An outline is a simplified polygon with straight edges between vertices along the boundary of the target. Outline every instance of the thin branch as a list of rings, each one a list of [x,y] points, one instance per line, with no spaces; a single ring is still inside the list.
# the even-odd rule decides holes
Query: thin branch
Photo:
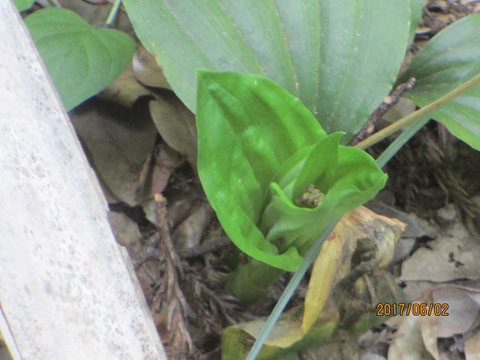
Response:
[[[178,359],[182,358],[195,350],[192,339],[188,331],[187,318],[191,310],[180,287],[180,278],[183,274],[183,270],[181,266],[181,262],[174,248],[166,219],[167,219],[166,200],[161,194],[155,194],[154,196],[158,221],[158,236],[160,237],[159,246],[160,259],[163,261],[165,274],[164,279],[165,283],[157,293],[154,301],[157,305],[155,310],[158,311],[168,309],[167,326],[172,335],[172,340],[166,348],[168,355],[174,355]]]
[[[378,122],[383,116],[389,110],[398,103],[400,99],[406,91],[411,90],[416,83],[416,79],[412,76],[408,81],[397,86],[391,94],[385,98],[381,105],[374,111],[360,131],[355,135],[351,142],[352,147],[365,139],[373,133]]]
[[[411,124],[411,123],[436,110],[451,100],[474,87],[480,84],[480,73],[469,80],[468,81],[429,104],[422,108],[399,120],[357,144],[356,147],[361,149],[365,149],[369,147]]]

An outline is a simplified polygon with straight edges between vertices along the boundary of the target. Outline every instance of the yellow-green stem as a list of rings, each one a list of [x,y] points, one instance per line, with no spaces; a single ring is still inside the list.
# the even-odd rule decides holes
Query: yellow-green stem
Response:
[[[107,27],[112,27],[115,20],[118,14],[122,1],[123,0],[115,0],[114,4],[113,4],[105,23]]]
[[[480,84],[480,73],[468,80],[468,81],[429,104],[405,117],[397,121],[360,142],[355,146],[361,149],[365,149],[373,145],[396,132],[404,128],[416,120],[439,108],[454,98],[479,84]]]

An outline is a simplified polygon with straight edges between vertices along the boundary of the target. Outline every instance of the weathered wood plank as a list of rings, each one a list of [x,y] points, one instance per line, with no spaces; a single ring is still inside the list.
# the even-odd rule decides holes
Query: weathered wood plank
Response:
[[[0,329],[14,359],[83,359],[167,359],[142,295],[107,222],[105,201],[72,127],[19,15],[10,0],[0,0],[0,139],[0,325]]]

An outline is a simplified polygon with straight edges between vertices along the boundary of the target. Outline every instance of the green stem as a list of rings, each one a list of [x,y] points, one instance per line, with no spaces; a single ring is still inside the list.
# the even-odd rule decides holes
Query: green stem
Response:
[[[400,135],[394,140],[376,160],[377,164],[382,169],[386,164],[403,146],[403,145],[425,125],[427,124],[430,119],[429,115],[422,118],[412,123],[404,129]]]
[[[113,4],[105,23],[107,27],[112,27],[114,22],[117,17],[122,1],[123,0],[115,0],[115,3]]]
[[[422,108],[399,120],[390,125],[367,138],[355,146],[361,149],[365,149],[371,146],[398,131],[404,128],[416,120],[439,108],[454,98],[479,84],[480,84],[480,73],[469,80],[468,81],[429,104]]]
[[[324,242],[333,230],[340,219],[336,219],[327,225],[319,237],[304,257],[304,260],[291,279],[268,318],[250,351],[246,359],[247,360],[255,360],[264,343],[292,296],[295,290],[300,283],[308,269],[317,257]]]
[[[251,259],[248,263],[239,265],[231,275],[225,287],[227,291],[228,291],[240,300],[243,304],[251,304],[265,296],[271,285],[275,283],[285,271],[271,266],[256,260]]]

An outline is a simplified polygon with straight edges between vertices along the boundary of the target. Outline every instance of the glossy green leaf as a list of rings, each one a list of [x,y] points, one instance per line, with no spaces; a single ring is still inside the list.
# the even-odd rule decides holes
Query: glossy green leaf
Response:
[[[410,98],[420,107],[424,106],[459,86],[480,72],[480,13],[466,17],[452,24],[437,34],[415,58],[401,81],[413,76],[418,80],[415,87],[405,95]],[[433,113],[432,118],[446,125],[451,132],[474,148],[480,151],[480,85],[457,97]]]
[[[107,29],[97,29],[91,26],[72,11],[58,8],[48,8],[36,12],[29,16],[25,20],[31,35],[66,109],[69,110],[83,101],[97,93],[113,81],[126,67],[132,58],[135,48],[135,42],[127,35],[119,31]]]
[[[227,234],[240,249],[257,260],[282,269],[291,271],[295,270],[301,261],[301,255],[328,222],[368,200],[384,185],[386,178],[369,155],[356,148],[339,146],[340,133],[327,136],[313,116],[299,100],[263,76],[201,71],[198,75],[198,104],[197,119],[198,141],[198,172],[206,194]],[[295,203],[294,197],[307,182],[312,182],[326,193],[324,203],[314,209],[299,208]]]
[[[34,0],[14,0],[14,3],[17,8],[19,12],[29,9],[33,4]]]
[[[299,100],[266,78],[254,75],[243,75],[232,73],[198,72],[198,106],[197,117],[198,143],[198,170],[201,181],[208,198],[226,232],[241,250],[253,257],[277,267],[292,270],[296,268],[301,258],[292,247],[287,254],[277,255],[278,251],[275,246],[267,241],[256,225],[260,218],[269,184],[280,165],[301,148],[313,144],[326,136],[320,125]]]
[[[348,134],[342,140],[346,141],[359,130],[373,110],[381,103],[392,87],[404,56],[409,34],[410,10],[408,1],[362,0],[304,0],[300,1],[284,0],[261,1],[255,0],[212,0],[206,1],[174,0],[124,0],[125,5],[137,35],[147,49],[155,55],[174,91],[189,108],[195,112],[195,69],[204,69],[259,74],[270,78],[301,100],[328,132],[342,130]]]

